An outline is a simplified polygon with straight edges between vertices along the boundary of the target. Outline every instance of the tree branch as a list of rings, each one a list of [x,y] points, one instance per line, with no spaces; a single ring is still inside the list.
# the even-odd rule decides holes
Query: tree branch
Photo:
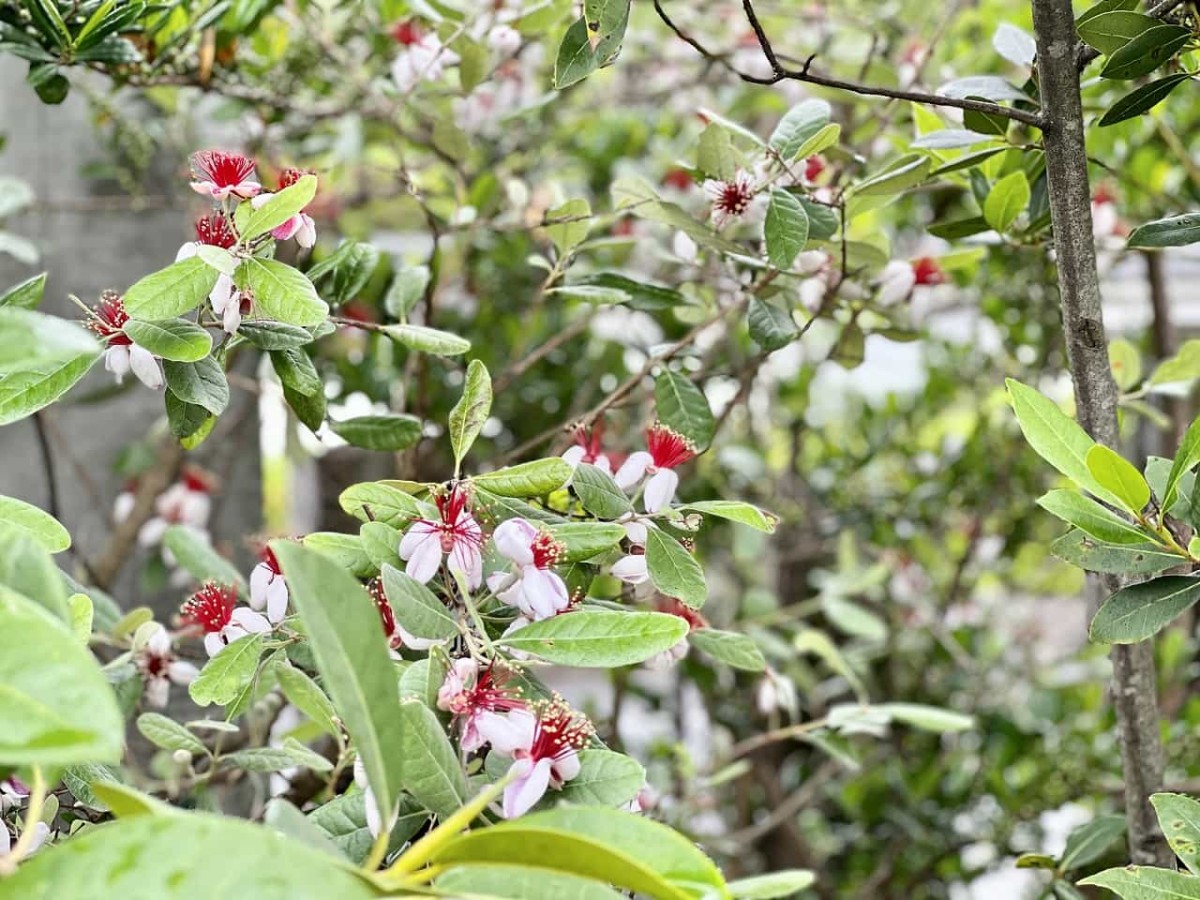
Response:
[[[1037,75],[1043,110],[1043,138],[1064,330],[1079,422],[1095,440],[1115,448],[1119,443],[1117,412],[1118,393],[1109,362],[1096,263],[1091,210],[1091,198],[1075,48],[1076,32],[1071,0],[1032,0],[1037,56]],[[1133,863],[1172,867],[1174,857],[1158,828],[1148,797],[1162,786],[1164,764],[1156,690],[1155,665],[1150,642],[1113,646],[1111,653],[1113,668],[1112,695],[1122,756],[1130,852]],[[1120,576],[1088,576],[1089,609],[1093,614],[1104,596],[1122,587]]]
[[[775,84],[784,80],[793,80],[867,96],[875,96],[911,101],[927,105],[978,111],[1038,127],[1042,121],[1039,114],[1009,107],[989,101],[949,97],[917,91],[890,88],[839,79],[811,71],[811,67],[814,57],[810,57],[799,69],[785,67],[780,61],[758,19],[750,0],[743,0],[743,9],[773,73],[769,76],[758,76],[739,70],[723,57],[710,51],[673,21],[662,7],[662,0],[654,0],[654,7],[661,20],[680,38],[706,59],[717,63],[747,82],[766,85]]]

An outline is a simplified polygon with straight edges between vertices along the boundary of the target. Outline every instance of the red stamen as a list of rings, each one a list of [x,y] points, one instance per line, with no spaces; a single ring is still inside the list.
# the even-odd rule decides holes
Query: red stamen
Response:
[[[403,646],[403,641],[397,630],[394,612],[386,595],[381,577],[374,577],[367,585],[367,590],[373,601],[380,616],[382,628],[391,648],[398,649]]]
[[[566,547],[562,542],[558,541],[547,531],[540,531],[531,544],[531,549],[535,566],[540,569],[548,569],[553,567],[566,552]]]
[[[826,164],[822,157],[817,155],[806,158],[804,172],[804,178],[809,181],[813,181],[821,175],[826,170]]]
[[[266,564],[275,575],[281,575],[282,571],[276,555],[268,545],[264,545],[259,555],[262,562]]]
[[[507,684],[512,674],[511,670],[492,663],[480,673],[474,685],[466,688],[451,699],[451,712],[456,716],[470,716],[483,711],[505,712],[526,707],[518,688]]]
[[[590,464],[594,463],[604,453],[602,445],[602,438],[604,427],[604,420],[600,419],[590,429],[581,423],[574,426],[573,430],[575,443],[584,449],[584,454],[581,461]]]
[[[182,605],[180,612],[181,621],[186,625],[200,627],[206,634],[219,632],[230,623],[233,612],[237,602],[237,591],[235,587],[214,582],[208,582]]]
[[[198,241],[203,244],[229,249],[237,243],[237,235],[230,220],[222,212],[216,212],[196,219],[195,228]]]
[[[124,308],[121,296],[111,289],[102,292],[99,302],[92,309],[91,316],[83,325],[110,345],[127,346],[133,342],[122,330],[129,317]]]
[[[708,627],[708,622],[699,612],[689,607],[676,598],[660,596],[656,603],[658,611],[680,617],[688,623],[690,631]]]
[[[946,282],[945,275],[938,262],[930,257],[922,257],[912,261],[916,285],[934,285]]]
[[[398,23],[392,28],[391,35],[398,43],[407,46],[418,43],[423,36],[423,31],[415,20],[410,19]]]
[[[721,191],[714,202],[714,208],[731,216],[740,216],[745,213],[754,197],[754,193],[751,185],[745,178],[739,177],[731,181],[722,183]]]
[[[662,180],[663,185],[682,190],[686,190],[693,186],[694,182],[691,174],[685,169],[678,167],[674,167],[666,172]]]
[[[657,422],[646,432],[647,446],[656,468],[674,468],[687,462],[696,456],[695,446],[690,441],[666,425]]]
[[[181,471],[181,479],[186,488],[191,491],[208,494],[212,492],[213,486],[212,477],[203,471],[195,467],[187,466]]]
[[[481,548],[485,541],[482,531],[472,516],[470,510],[471,497],[469,487],[461,483],[455,483],[449,488],[436,493],[434,498],[441,520],[437,522],[425,519],[417,520],[424,524],[439,531],[442,550],[446,554],[452,551],[456,543],[463,542]]]
[[[551,700],[540,700],[531,705],[536,717],[534,737],[528,756],[534,760],[549,759],[554,760],[586,747],[594,733],[594,728],[588,718],[574,710],[556,693]]]
[[[211,182],[218,187],[233,187],[254,177],[255,165],[254,161],[240,154],[211,150],[195,152],[191,158],[193,170],[200,179]]]

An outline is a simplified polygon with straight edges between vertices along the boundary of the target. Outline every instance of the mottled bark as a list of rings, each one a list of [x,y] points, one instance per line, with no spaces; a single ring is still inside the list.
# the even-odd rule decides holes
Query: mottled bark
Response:
[[[1071,0],[1032,0],[1045,154],[1064,330],[1079,422],[1095,440],[1113,447],[1118,446],[1117,391],[1108,360],[1092,228],[1089,179],[1075,49],[1077,37]],[[1147,797],[1162,786],[1164,761],[1160,736],[1154,660],[1150,643],[1112,647],[1113,676],[1112,695],[1121,747],[1130,853],[1134,863],[1172,866],[1174,858],[1159,830]],[[1103,597],[1120,587],[1120,578],[1092,576],[1089,580],[1089,605],[1093,612]]]

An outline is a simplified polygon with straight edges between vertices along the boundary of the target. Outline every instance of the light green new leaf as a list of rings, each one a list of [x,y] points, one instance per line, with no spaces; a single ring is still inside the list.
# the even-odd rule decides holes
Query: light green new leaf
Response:
[[[729,883],[729,890],[737,900],[776,900],[776,898],[788,898],[816,883],[816,875],[809,870],[790,869],[737,880]]]
[[[610,668],[636,664],[672,647],[688,635],[688,623],[680,617],[656,612],[625,612],[585,609],[534,622],[506,637],[500,639],[500,643],[511,648],[536,655],[552,663],[576,667]]]
[[[1200,877],[1153,867],[1131,865],[1126,867],[1109,869],[1079,881],[1079,885],[1093,885],[1103,887],[1115,893],[1123,900],[1200,900]]]
[[[238,230],[243,241],[249,241],[283,224],[305,208],[312,200],[317,190],[318,180],[315,175],[309,174],[303,176],[293,184],[275,193],[260,206],[256,208],[247,203],[241,207],[250,210]]]
[[[46,279],[46,273],[44,272],[19,283],[0,294],[0,307],[11,306],[33,310],[38,306],[43,298]]]
[[[708,516],[713,516],[742,524],[767,533],[774,533],[779,520],[775,514],[761,509],[748,503],[736,501],[715,500],[717,501],[703,501],[684,505],[681,509],[696,511]]]
[[[0,765],[31,765],[54,766],[93,762],[119,762],[123,752],[124,723],[113,693],[92,653],[78,643],[66,625],[29,600],[8,589],[0,588],[0,713]],[[12,881],[0,881],[0,897]]]
[[[193,310],[207,299],[216,283],[219,273],[199,257],[193,257],[174,263],[166,268],[142,278],[130,287],[123,296],[125,310],[131,318],[155,321],[171,319]]]
[[[172,319],[157,321],[130,319],[122,329],[130,339],[153,354],[164,359],[182,362],[194,362],[208,355],[212,347],[212,339],[203,327],[183,319]]]
[[[492,494],[504,497],[530,498],[544,496],[562,488],[572,477],[573,471],[567,461],[554,457],[524,463],[475,476],[471,479],[472,483]]]
[[[509,900],[623,900],[626,896],[594,880],[562,873],[498,863],[493,865],[476,864],[452,867],[434,880],[434,887],[455,896],[476,896]]]
[[[697,561],[676,539],[656,528],[648,528],[645,554],[650,580],[658,590],[667,596],[675,598],[694,609],[702,607],[707,597],[707,587],[702,569]]]
[[[1183,576],[1164,576],[1145,582],[1125,587],[1109,597],[1097,612],[1090,625],[1090,636],[1093,641],[1105,643],[1134,643],[1152,636],[1200,600],[1200,579]]]
[[[276,541],[270,543],[288,580],[292,601],[306,627],[322,680],[364,764],[383,822],[389,819],[402,786],[402,768],[405,756],[400,748],[404,729],[396,703],[397,691],[395,674],[380,630],[379,617],[371,599],[353,577],[331,559],[296,542]]]
[[[63,358],[37,359],[16,367],[0,367],[0,427],[22,419],[58,400],[86,374],[100,357],[99,349]],[[6,339],[0,331],[0,340]]]
[[[62,573],[54,563],[48,551],[24,529],[0,521],[0,584],[22,595],[48,611],[59,621],[69,625],[71,621],[67,588]]]
[[[477,438],[490,413],[493,398],[492,385],[489,372],[482,362],[476,359],[469,363],[460,400],[451,410],[448,423],[451,442],[455,457],[456,471]]]
[[[204,666],[199,675],[189,686],[189,695],[196,704],[203,707],[214,703],[223,706],[233,703],[253,681],[256,675],[263,648],[265,634],[251,634],[233,641],[226,646]]]
[[[315,326],[327,320],[328,307],[319,297],[312,283],[303,273],[277,260],[256,258],[248,258],[240,264],[235,274],[235,281],[239,288],[251,287],[254,295],[254,314],[298,326]]]
[[[1200,874],[1200,802],[1190,797],[1173,793],[1156,793],[1151,796],[1150,800],[1155,810],[1160,827],[1171,848],[1193,874]]]
[[[0,883],[0,900],[20,900],[37,897],[87,897],[91,900],[130,900],[137,897],[158,900],[189,900],[213,896],[216,882],[236,886],[236,895],[262,900],[374,900],[379,892],[349,865],[262,826],[231,817],[178,813],[169,815],[140,815],[86,830],[51,853],[43,853],[21,866],[17,874]],[[215,865],[220,874],[214,882]]]
[[[1178,493],[1180,483],[1185,474],[1200,464],[1200,418],[1190,424],[1181,442],[1168,477],[1164,494],[1162,498],[1162,508],[1169,510],[1174,503]]]
[[[937,733],[951,733],[965,731],[975,727],[976,723],[974,717],[943,708],[921,704],[896,702],[890,703],[875,704],[870,708],[886,715],[891,720],[916,728]]]
[[[1140,512],[1150,501],[1150,488],[1142,474],[1130,463],[1106,445],[1097,444],[1088,451],[1085,461],[1089,471],[1098,482],[1122,500],[1124,508],[1134,513]]]
[[[767,666],[766,661],[753,639],[743,634],[710,628],[700,628],[692,633],[689,640],[692,645],[715,659],[732,667],[747,671],[763,671]]]
[[[1057,489],[1047,493],[1036,502],[1047,511],[1071,524],[1102,542],[1112,544],[1143,544],[1153,539],[1150,535],[1093,500],[1072,490]]]
[[[1016,171],[1002,178],[993,186],[983,204],[983,215],[988,224],[997,231],[1002,232],[1006,231],[1029,204],[1031,192],[1028,180],[1023,171]]]
[[[20,529],[25,532],[49,553],[58,553],[71,547],[71,538],[66,528],[53,517],[36,506],[15,498],[0,495],[0,522]]]

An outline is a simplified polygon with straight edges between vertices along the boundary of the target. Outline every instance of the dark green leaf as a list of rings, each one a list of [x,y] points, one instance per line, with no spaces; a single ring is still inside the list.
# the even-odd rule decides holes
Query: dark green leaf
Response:
[[[1164,576],[1150,581],[1124,588],[1111,595],[1096,614],[1091,623],[1090,636],[1093,641],[1107,643],[1134,643],[1151,637],[1200,599],[1200,579],[1182,576]]]
[[[378,451],[394,452],[406,449],[416,444],[420,440],[422,432],[421,421],[413,416],[398,414],[388,415],[367,415],[331,423],[334,432],[352,445]]]

